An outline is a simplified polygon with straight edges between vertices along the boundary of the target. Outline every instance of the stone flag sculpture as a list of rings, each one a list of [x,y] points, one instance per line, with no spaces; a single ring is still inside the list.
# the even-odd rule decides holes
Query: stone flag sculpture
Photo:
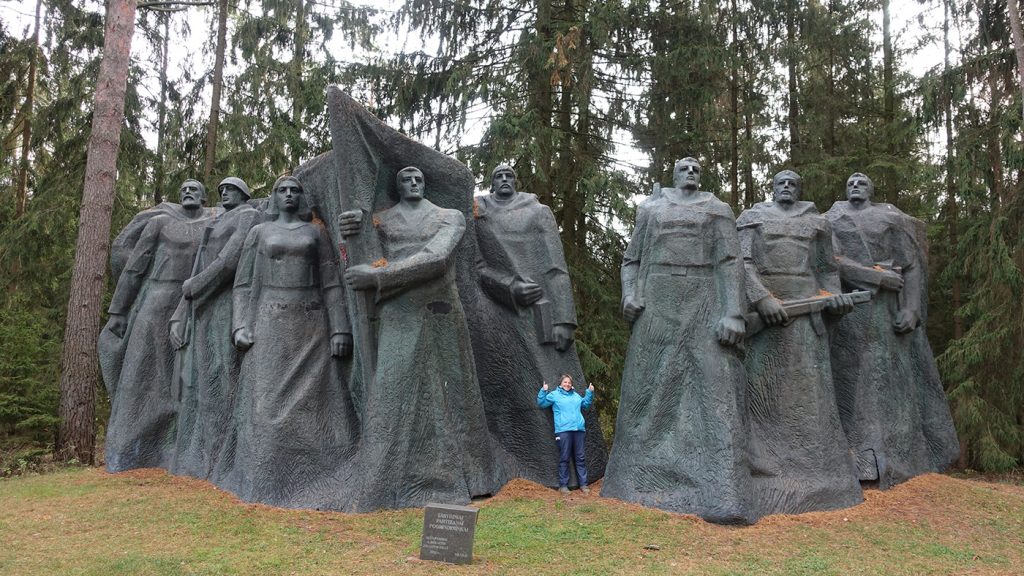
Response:
[[[379,121],[334,85],[327,90],[333,150],[296,170],[296,175],[317,200],[320,215],[336,235],[347,267],[346,279],[355,350],[351,380],[353,400],[360,422],[357,454],[350,467],[349,498],[339,507],[358,511],[423,505],[430,501],[465,504],[471,497],[493,493],[499,488],[480,390],[477,384],[467,321],[478,295],[473,276],[475,256],[472,239],[471,202],[474,178],[466,167],[454,159],[410,139]]]

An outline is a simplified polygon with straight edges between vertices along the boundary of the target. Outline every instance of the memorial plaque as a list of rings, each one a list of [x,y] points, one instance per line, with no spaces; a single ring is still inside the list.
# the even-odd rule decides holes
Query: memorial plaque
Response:
[[[472,562],[472,550],[478,509],[464,506],[439,504],[430,503],[425,507],[420,559],[448,562],[458,564],[468,564]]]

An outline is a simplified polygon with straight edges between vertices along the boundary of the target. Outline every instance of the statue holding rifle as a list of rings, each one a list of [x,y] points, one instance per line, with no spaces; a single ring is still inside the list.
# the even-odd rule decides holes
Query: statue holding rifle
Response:
[[[856,456],[859,479],[884,489],[922,473],[945,470],[959,455],[959,447],[951,415],[924,327],[927,317],[927,248],[924,224],[888,204],[872,202],[874,187],[869,177],[856,172],[847,180],[847,201],[836,202],[826,215],[831,224],[835,251],[843,288],[871,291],[872,302],[841,318],[832,346],[832,361],[839,411],[849,443]]]
[[[826,324],[853,309],[855,298],[860,301],[870,300],[870,293],[840,294],[839,278],[832,252],[830,224],[809,201],[801,201],[802,181],[797,173],[786,169],[773,177],[773,201],[760,203],[742,213],[737,220],[745,271],[746,299],[752,312],[747,315],[748,350],[745,358],[753,499],[760,515],[795,513],[852,506],[862,500],[853,460],[844,435],[837,409],[829,359],[829,341]]]

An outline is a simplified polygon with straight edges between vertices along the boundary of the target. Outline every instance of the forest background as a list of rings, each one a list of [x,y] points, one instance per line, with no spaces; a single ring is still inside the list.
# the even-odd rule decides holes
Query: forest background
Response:
[[[1021,134],[1024,45],[1017,0],[537,0],[410,0],[371,7],[335,0],[144,0],[136,6],[110,232],[115,235],[140,209],[174,199],[181,180],[197,176],[211,191],[225,175],[241,176],[260,197],[277,177],[330,147],[324,98],[327,84],[338,83],[390,125],[467,163],[486,191],[492,166],[507,160],[517,168],[520,189],[534,193],[555,212],[572,275],[580,327],[576,342],[587,378],[601,389],[601,425],[610,439],[629,330],[620,313],[619,268],[639,195],[648,194],[654,182],[669,184],[673,160],[692,155],[703,163],[702,185],[739,211],[767,198],[775,171],[791,167],[804,177],[804,196],[823,211],[844,196],[844,180],[854,171],[866,172],[875,181],[877,197],[927,222],[930,243],[928,328],[962,444],[960,466],[1001,472],[1024,464],[1024,144]],[[87,423],[101,437],[109,406],[94,366],[84,371],[61,366],[89,143],[104,37],[104,4],[91,0],[0,0],[0,475],[30,468],[60,446],[61,387],[86,384]],[[93,463],[95,443],[81,442],[59,457]],[[941,55],[941,63],[922,71],[912,67],[922,49]]]

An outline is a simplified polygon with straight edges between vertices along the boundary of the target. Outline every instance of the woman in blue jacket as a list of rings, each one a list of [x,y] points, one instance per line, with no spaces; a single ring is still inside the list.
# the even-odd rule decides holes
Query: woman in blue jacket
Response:
[[[559,492],[568,493],[569,469],[569,456],[573,453],[580,487],[584,493],[589,493],[585,460],[584,440],[585,436],[585,423],[581,409],[588,409],[593,402],[594,386],[590,385],[583,397],[575,392],[571,376],[563,374],[558,388],[550,392],[546,381],[537,395],[537,404],[541,409],[552,407],[554,417],[555,439],[560,452],[559,473]]]

